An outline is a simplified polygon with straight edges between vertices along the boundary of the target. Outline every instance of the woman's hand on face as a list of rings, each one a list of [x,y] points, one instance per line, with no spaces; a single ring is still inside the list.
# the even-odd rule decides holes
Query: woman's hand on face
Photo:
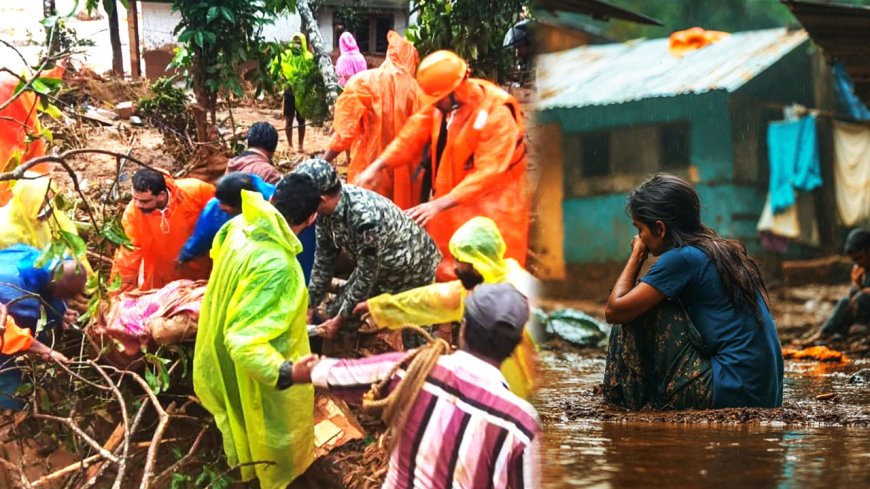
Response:
[[[632,250],[632,254],[635,256],[640,257],[642,262],[648,258],[649,250],[643,242],[639,235],[635,235],[632,240],[631,244]]]

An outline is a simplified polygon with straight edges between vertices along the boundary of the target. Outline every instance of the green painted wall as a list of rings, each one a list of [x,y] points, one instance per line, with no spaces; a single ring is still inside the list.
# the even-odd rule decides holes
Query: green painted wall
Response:
[[[559,122],[564,135],[610,129],[621,126],[653,124],[675,121],[689,121],[691,125],[691,161],[698,169],[702,180],[730,179],[731,175],[731,126],[727,108],[728,94],[724,91],[716,91],[703,94],[656,98],[605,106],[594,106],[575,109],[555,109],[540,113],[539,117],[542,122]]]
[[[623,260],[628,257],[630,240],[636,232],[629,217],[625,213],[626,194],[608,194],[578,199],[564,200],[563,205],[565,244],[564,252],[566,262],[570,264],[594,263]],[[754,187],[739,186],[724,182],[717,185],[700,184],[696,186],[702,205],[702,222],[713,228],[722,235],[743,240],[751,248],[757,248],[756,226],[759,213],[764,203],[765,191]]]
[[[705,93],[648,99],[620,104],[569,109],[554,109],[538,113],[538,119],[543,123],[554,122],[560,124],[564,135],[610,129],[621,126],[653,124],[680,120],[689,122],[691,129],[691,165],[697,168],[699,180],[696,185],[702,205],[702,221],[722,235],[743,240],[751,251],[759,249],[756,226],[767,191],[763,184],[736,183],[734,172],[734,138],[729,110],[731,95],[722,89]],[[563,205],[565,248],[565,261],[570,264],[594,263],[624,259],[628,256],[630,240],[636,232],[624,210],[627,193],[617,193],[575,198],[566,195]],[[811,107],[813,98],[809,58],[806,43],[738,90],[736,95],[758,99],[758,104],[798,102]],[[574,160],[566,154],[566,163]]]

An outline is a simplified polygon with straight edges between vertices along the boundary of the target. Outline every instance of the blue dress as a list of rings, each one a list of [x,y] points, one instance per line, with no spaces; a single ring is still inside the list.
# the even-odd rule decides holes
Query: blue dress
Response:
[[[726,407],[777,407],[782,405],[784,368],[780,343],[772,316],[760,296],[761,324],[751,307],[735,308],[725,292],[715,265],[702,250],[693,245],[669,250],[662,254],[641,281],[655,288],[669,298],[681,302],[703,339],[713,367],[713,406],[717,408]]]

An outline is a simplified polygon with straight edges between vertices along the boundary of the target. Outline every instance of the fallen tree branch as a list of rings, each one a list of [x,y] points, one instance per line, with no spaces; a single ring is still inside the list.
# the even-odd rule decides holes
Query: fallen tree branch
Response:
[[[93,360],[89,360],[88,364],[92,366],[108,383],[120,406],[122,418],[122,455],[120,459],[113,489],[120,489],[126,469],[126,463],[129,451],[130,438],[133,434],[129,428],[129,424],[128,415],[124,398],[117,386],[103,369]]]
[[[46,484],[52,481],[63,477],[69,474],[89,468],[92,463],[102,459],[102,456],[98,454],[86,458],[78,462],[71,464],[41,478],[35,481],[30,485],[35,488],[36,488]]]
[[[36,412],[33,415],[35,419],[41,419],[58,422],[65,425],[79,436],[83,440],[95,450],[103,457],[115,463],[119,463],[120,462],[119,458],[104,448],[80,428],[75,421],[70,418],[65,418]]]
[[[151,486],[153,475],[161,440],[168,424],[170,417],[167,411],[171,411],[176,404],[172,403],[165,412],[162,408],[158,411],[159,421],[152,438],[152,445],[149,447],[143,472],[142,480],[140,485],[140,489],[149,489]]]
[[[163,487],[163,483],[182,467],[191,461],[197,452],[202,440],[209,429],[209,425],[205,425],[199,432],[187,454],[155,477],[153,483],[155,487]]]

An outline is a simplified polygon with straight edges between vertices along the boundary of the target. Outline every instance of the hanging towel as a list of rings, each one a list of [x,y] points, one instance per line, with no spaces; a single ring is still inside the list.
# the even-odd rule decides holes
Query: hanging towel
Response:
[[[849,227],[867,223],[870,219],[870,128],[860,125],[843,123],[834,121],[834,131],[836,200],[842,224]]]
[[[766,241],[770,246],[764,246],[767,250],[785,252],[779,240],[774,240],[774,237],[797,242],[812,246],[819,246],[819,236],[815,210],[814,196],[809,193],[801,193],[795,196],[796,204],[789,207],[781,213],[775,214],[771,211],[770,196],[766,201],[757,228],[762,238],[763,247]]]
[[[767,137],[770,168],[770,198],[772,211],[777,215],[795,204],[795,190],[803,192],[813,190],[821,185],[818,144],[816,133],[815,116],[808,116],[794,121],[777,121],[769,124]]]

